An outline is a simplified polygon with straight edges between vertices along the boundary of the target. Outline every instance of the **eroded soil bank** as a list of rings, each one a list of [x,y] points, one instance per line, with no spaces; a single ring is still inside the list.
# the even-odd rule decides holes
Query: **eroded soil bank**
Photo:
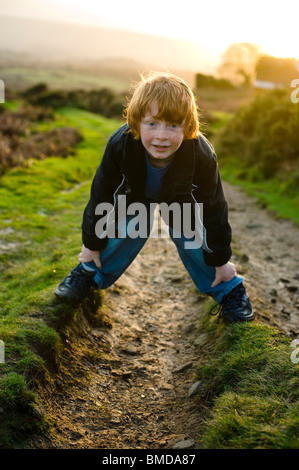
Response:
[[[88,370],[90,380],[80,382],[74,387],[64,386],[61,393],[54,393],[44,404],[44,410],[53,422],[53,434],[51,439],[37,438],[26,443],[26,447],[42,448],[152,449],[175,448],[197,448],[200,441],[199,429],[206,413],[189,390],[195,382],[195,372],[198,364],[214,349],[202,325],[205,297],[197,293],[181,262],[174,246],[169,238],[149,239],[141,253],[118,282],[105,292],[105,313],[111,318],[113,329],[91,328],[86,338],[80,338],[78,349],[82,363]],[[276,325],[292,338],[299,337],[298,301],[299,275],[298,250],[298,229],[294,228],[291,222],[273,219],[268,212],[257,207],[254,200],[246,196],[237,188],[225,185],[225,191],[230,205],[230,219],[233,230],[233,260],[239,272],[245,276],[245,283],[258,319],[272,325]],[[89,361],[90,351],[96,352],[99,347],[102,351],[97,360]]]

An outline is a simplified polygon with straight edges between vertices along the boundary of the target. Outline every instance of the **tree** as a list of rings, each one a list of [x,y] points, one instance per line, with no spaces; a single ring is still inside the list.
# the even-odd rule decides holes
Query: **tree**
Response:
[[[260,49],[258,45],[250,43],[234,43],[227,48],[224,52],[221,59],[222,59],[220,66],[218,68],[218,74],[223,78],[229,80],[236,85],[250,86],[253,82],[255,78],[255,69],[256,63],[260,54]]]

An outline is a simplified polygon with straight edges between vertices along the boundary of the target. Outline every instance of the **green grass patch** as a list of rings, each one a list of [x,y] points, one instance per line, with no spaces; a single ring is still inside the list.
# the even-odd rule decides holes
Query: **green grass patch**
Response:
[[[76,314],[76,309],[61,305],[53,295],[54,289],[63,278],[76,264],[81,244],[81,225],[83,210],[88,200],[91,180],[100,161],[107,141],[112,132],[120,125],[119,121],[106,119],[84,111],[66,108],[56,112],[54,122],[38,124],[46,130],[50,127],[67,125],[79,128],[84,138],[76,148],[76,153],[66,158],[51,157],[42,161],[30,160],[23,166],[9,170],[1,177],[0,192],[0,277],[1,282],[0,305],[0,338],[5,344],[5,362],[0,365],[0,408],[2,408],[0,430],[0,446],[6,446],[22,428],[29,429],[28,416],[23,410],[33,410],[38,399],[34,386],[35,378],[58,364],[62,346],[60,332],[63,323]]]
[[[283,449],[290,448],[294,449],[299,447],[299,391],[298,387],[299,383],[298,373],[299,365],[291,361],[291,340],[278,330],[255,321],[247,324],[237,324],[225,327],[219,333],[219,325],[215,330],[215,322],[210,319],[207,323],[209,332],[215,342],[215,349],[208,361],[200,365],[197,375],[202,385],[199,397],[211,410],[202,435],[201,444],[203,448],[248,449]]]
[[[234,185],[237,185],[244,189],[247,194],[255,198],[258,204],[270,210],[276,218],[291,219],[297,226],[299,223],[299,196],[298,191],[292,182],[277,176],[270,179],[265,179],[259,171],[255,168],[248,169],[244,167],[243,163],[235,158],[227,158],[223,159],[218,155],[219,166],[221,175],[224,180]]]
[[[6,109],[12,111],[17,111],[19,109],[20,105],[20,101],[16,100],[11,100],[0,104],[0,113],[2,109],[4,110]]]

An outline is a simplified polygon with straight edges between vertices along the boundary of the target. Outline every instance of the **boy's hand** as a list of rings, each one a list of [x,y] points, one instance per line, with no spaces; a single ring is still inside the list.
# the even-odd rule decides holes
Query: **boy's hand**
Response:
[[[228,281],[232,279],[236,274],[236,270],[234,264],[230,262],[229,262],[224,265],[219,267],[215,267],[216,271],[215,278],[211,286],[212,287],[214,287],[222,282]]]
[[[102,266],[100,258],[100,252],[98,251],[94,251],[90,250],[83,245],[81,251],[79,255],[79,261],[83,263],[85,263],[93,261],[97,267],[98,268],[100,269]]]

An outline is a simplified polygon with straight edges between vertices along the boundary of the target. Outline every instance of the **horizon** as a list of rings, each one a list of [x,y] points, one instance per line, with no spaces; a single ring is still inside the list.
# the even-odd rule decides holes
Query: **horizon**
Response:
[[[206,73],[212,72],[214,65],[212,55],[199,45],[190,41],[152,35],[146,32],[142,33],[134,31],[115,29],[106,26],[88,25],[81,23],[67,22],[62,20],[29,18],[15,15],[4,15],[0,15],[2,41],[0,47],[0,51],[4,52],[13,53],[35,57],[42,62],[60,62],[82,64],[92,61],[111,60],[121,60],[134,63],[140,68],[189,70],[195,73],[201,68]],[[48,37],[52,37],[49,43]]]

